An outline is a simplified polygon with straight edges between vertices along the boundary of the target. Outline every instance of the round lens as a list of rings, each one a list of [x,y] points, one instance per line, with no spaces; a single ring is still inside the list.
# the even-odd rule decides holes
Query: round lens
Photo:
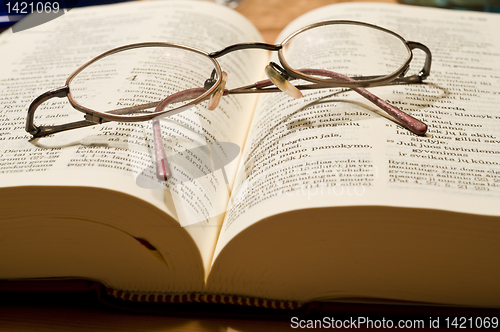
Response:
[[[102,113],[109,113],[133,117],[153,112],[160,102],[170,96],[177,95],[163,110],[169,110],[180,107],[207,93],[204,86],[207,79],[216,78],[218,73],[215,62],[205,54],[198,51],[173,45],[161,45],[155,44],[151,46],[145,46],[137,48],[126,48],[110,55],[99,57],[70,79],[69,86],[73,100],[81,106]]]
[[[400,37],[387,31],[370,26],[351,23],[331,23],[318,25],[300,32],[287,39],[283,45],[282,56],[286,63],[295,70],[305,70],[309,76],[333,77],[327,71],[336,73],[356,79],[374,79],[389,75],[401,69],[410,58],[411,54],[406,44]],[[314,74],[314,70],[318,70],[318,74]]]

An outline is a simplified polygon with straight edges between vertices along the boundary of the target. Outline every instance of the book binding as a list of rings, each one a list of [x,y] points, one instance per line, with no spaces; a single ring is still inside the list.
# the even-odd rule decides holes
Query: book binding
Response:
[[[180,293],[172,294],[135,292],[116,290],[108,287],[106,290],[107,295],[114,298],[126,301],[145,303],[201,303],[226,304],[270,309],[293,310],[301,309],[304,305],[304,303],[297,301],[277,300],[273,300],[251,297],[236,295],[197,293]]]

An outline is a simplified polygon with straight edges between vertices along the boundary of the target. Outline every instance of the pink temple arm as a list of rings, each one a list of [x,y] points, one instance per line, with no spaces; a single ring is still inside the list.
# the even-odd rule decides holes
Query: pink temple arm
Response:
[[[172,175],[167,158],[165,152],[163,144],[163,140],[161,132],[160,123],[158,117],[152,121],[154,142],[155,156],[156,172],[158,180],[164,181],[168,180]]]
[[[424,135],[427,130],[427,125],[419,120],[393,106],[365,89],[359,87],[355,87],[351,89],[379,107],[398,121],[401,125],[417,135]],[[309,69],[305,69],[300,71],[307,75],[324,76],[349,81],[355,81],[352,78],[333,72],[325,70]]]
[[[155,158],[157,178],[161,181],[167,181],[171,177],[172,173],[165,153],[159,118],[155,118],[152,122],[153,127],[153,131],[155,154]],[[207,91],[203,88],[195,88],[179,92],[172,95],[160,102],[154,112],[161,112],[168,104],[189,100],[195,99]]]
[[[398,121],[399,124],[417,135],[424,135],[427,130],[427,125],[419,120],[393,106],[365,89],[358,87],[351,88],[351,89],[379,107],[388,114]],[[328,77],[346,81],[354,81],[354,79],[335,72],[325,70],[313,69],[300,69],[299,72],[309,75]],[[254,83],[253,88],[261,89],[274,84],[269,80],[264,80]]]

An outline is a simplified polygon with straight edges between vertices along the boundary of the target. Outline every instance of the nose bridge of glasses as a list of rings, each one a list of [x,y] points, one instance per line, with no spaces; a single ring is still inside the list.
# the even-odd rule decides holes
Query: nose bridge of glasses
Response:
[[[235,51],[247,49],[262,49],[272,51],[277,51],[282,48],[282,44],[270,44],[259,42],[253,42],[249,43],[241,43],[235,44],[228,46],[221,50],[215,52],[209,53],[209,56],[214,59]]]

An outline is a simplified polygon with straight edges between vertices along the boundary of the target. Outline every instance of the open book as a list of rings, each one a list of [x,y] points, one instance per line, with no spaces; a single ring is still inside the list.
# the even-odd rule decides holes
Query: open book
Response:
[[[500,267],[497,263],[500,250],[500,112],[500,15],[371,3],[334,4],[303,15],[283,31],[278,42],[299,28],[316,21],[342,19],[362,21],[388,28],[408,39],[426,44],[434,53],[431,74],[426,83],[372,88],[374,94],[429,124],[428,134],[422,138],[405,130],[356,93],[339,89],[313,90],[296,100],[283,93],[253,94],[223,97],[216,111],[206,111],[206,103],[161,121],[165,149],[174,177],[168,184],[155,181],[151,123],[107,123],[33,140],[24,130],[27,107],[39,94],[62,85],[69,75],[87,60],[111,48],[142,41],[169,41],[212,52],[234,43],[261,41],[259,33],[246,19],[234,11],[207,2],[167,1],[163,2],[139,2],[72,10],[54,21],[16,33],[5,31],[0,37],[2,64],[0,71],[0,248],[0,280],[74,277],[97,281],[109,289],[111,295],[129,300],[160,302],[174,299],[230,302],[225,296],[247,297],[252,305],[268,306],[267,300],[291,301],[296,304],[312,301],[365,298],[477,306],[500,306]],[[268,52],[261,50],[237,51],[219,59],[228,76],[228,88],[263,80],[265,66],[270,61]],[[52,99],[38,109],[36,123],[62,123],[83,117],[63,99]],[[149,67],[147,63],[129,73],[135,87],[115,102],[127,105],[127,98],[141,98],[160,89],[157,83],[141,81],[136,75]],[[206,157],[218,149],[212,142],[221,142],[223,158],[215,165]]]

